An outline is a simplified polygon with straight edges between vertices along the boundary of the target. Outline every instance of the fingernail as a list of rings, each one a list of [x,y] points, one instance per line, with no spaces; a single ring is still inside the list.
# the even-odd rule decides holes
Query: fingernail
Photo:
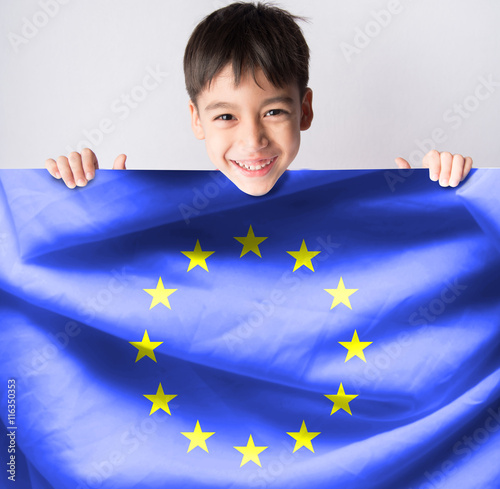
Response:
[[[434,173],[433,172],[430,176],[430,179],[433,181],[437,181],[438,179],[438,174]]]
[[[60,173],[58,172],[60,171],[55,171],[55,178],[60,179],[61,177]]]
[[[83,179],[81,178],[77,180],[77,185],[81,187],[81,186],[85,186],[87,182]]]
[[[73,181],[68,181],[67,184],[68,187],[72,189],[75,188],[76,185],[75,184]]]
[[[444,186],[448,186],[448,179],[443,179],[441,180],[440,181],[440,185],[446,187]]]
[[[89,180],[89,181],[93,179],[94,177],[89,171],[86,175],[87,180]]]
[[[457,186],[459,182],[457,180],[453,179],[451,180],[450,181],[450,185],[451,187],[455,187]]]

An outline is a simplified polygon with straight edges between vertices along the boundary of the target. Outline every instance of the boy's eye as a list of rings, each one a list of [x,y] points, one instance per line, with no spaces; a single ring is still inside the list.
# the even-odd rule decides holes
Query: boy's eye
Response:
[[[271,109],[265,114],[268,115],[275,116],[279,115],[284,114],[287,112],[282,109]]]
[[[229,121],[234,119],[234,117],[230,114],[224,114],[219,116],[214,120],[220,120]]]

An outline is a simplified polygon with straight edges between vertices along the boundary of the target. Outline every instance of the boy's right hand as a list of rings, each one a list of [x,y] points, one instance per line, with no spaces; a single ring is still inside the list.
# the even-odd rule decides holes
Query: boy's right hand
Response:
[[[82,187],[95,177],[95,169],[99,168],[98,161],[94,152],[88,148],[84,148],[81,153],[75,152],[70,153],[68,157],[62,156],[58,157],[56,162],[54,159],[47,159],[45,166],[51,175],[58,179],[62,179],[69,188]],[[113,169],[126,169],[125,164],[127,156],[121,153],[115,160],[113,164]]]

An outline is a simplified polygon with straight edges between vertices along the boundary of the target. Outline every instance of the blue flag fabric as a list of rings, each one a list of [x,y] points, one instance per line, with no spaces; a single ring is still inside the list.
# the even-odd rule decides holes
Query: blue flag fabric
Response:
[[[289,171],[268,196],[254,197],[243,194],[218,172],[101,170],[86,188],[70,190],[43,170],[1,170],[0,175],[0,373],[0,419],[7,433],[1,448],[2,487],[9,487],[13,476],[19,487],[48,488],[352,488],[500,488],[500,170],[475,170],[459,189],[443,189],[428,179],[427,171]]]

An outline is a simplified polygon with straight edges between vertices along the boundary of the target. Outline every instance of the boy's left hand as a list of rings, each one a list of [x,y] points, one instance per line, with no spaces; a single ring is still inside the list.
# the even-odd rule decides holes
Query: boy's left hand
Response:
[[[473,162],[471,157],[464,157],[458,154],[453,155],[448,152],[439,152],[436,150],[431,150],[424,156],[422,164],[424,168],[429,168],[429,175],[431,180],[435,181],[439,180],[439,184],[443,187],[451,186],[456,187],[467,176],[471,169]],[[399,157],[395,159],[398,168],[407,169],[411,168],[410,164],[403,158]]]

